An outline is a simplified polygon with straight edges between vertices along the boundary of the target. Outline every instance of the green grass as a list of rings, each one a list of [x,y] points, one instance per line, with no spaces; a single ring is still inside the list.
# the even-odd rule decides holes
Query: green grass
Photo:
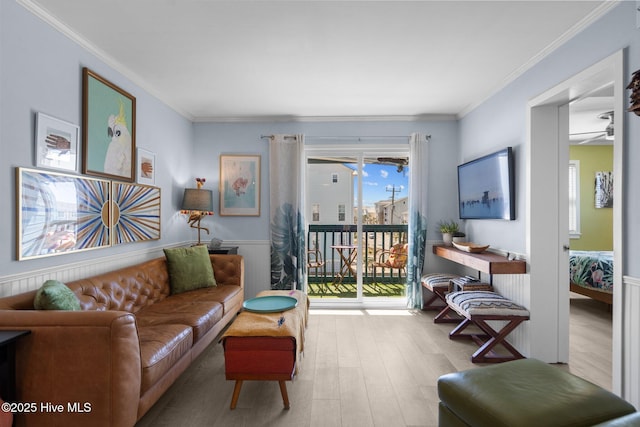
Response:
[[[308,284],[308,296],[311,298],[357,298],[357,287],[355,283],[344,283],[337,285],[330,282],[328,283],[312,283]],[[401,298],[405,296],[405,284],[398,284],[376,283],[374,284],[368,283],[363,285],[363,297]]]

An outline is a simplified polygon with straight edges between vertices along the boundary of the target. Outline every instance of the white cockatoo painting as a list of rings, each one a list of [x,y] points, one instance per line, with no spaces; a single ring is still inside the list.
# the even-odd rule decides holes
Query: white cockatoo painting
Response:
[[[109,174],[121,176],[127,176],[131,175],[131,162],[132,138],[126,122],[124,103],[120,100],[120,108],[118,116],[110,115],[108,119],[108,133],[110,140],[106,154],[104,165],[104,172]]]

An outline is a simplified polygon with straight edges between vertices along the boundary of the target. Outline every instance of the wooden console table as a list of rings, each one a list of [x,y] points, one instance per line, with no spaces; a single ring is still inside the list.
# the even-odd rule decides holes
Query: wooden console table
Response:
[[[454,247],[433,245],[433,253],[438,256],[488,274],[491,276],[494,274],[522,274],[526,273],[526,262],[521,260],[509,260],[504,256],[494,253],[489,252],[477,253],[471,253],[459,250]]]

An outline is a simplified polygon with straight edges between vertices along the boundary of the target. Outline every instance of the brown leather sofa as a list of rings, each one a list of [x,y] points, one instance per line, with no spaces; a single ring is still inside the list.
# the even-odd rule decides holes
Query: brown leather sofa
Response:
[[[82,311],[61,311],[35,310],[33,304],[36,291],[0,298],[0,329],[27,329],[32,332],[17,343],[16,358],[16,401],[37,404],[26,408],[36,409],[14,414],[16,426],[133,426],[151,407],[197,357],[235,317],[240,310],[244,299],[244,261],[240,255],[210,255],[217,286],[170,295],[169,277],[164,257],[89,278],[66,283],[78,297]]]

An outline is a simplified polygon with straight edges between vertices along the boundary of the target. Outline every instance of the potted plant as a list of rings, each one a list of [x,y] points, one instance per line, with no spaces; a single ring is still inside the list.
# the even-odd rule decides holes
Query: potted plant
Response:
[[[443,237],[443,241],[446,246],[451,246],[453,241],[454,233],[459,233],[459,225],[456,221],[452,220],[442,221],[438,223],[439,229]]]

